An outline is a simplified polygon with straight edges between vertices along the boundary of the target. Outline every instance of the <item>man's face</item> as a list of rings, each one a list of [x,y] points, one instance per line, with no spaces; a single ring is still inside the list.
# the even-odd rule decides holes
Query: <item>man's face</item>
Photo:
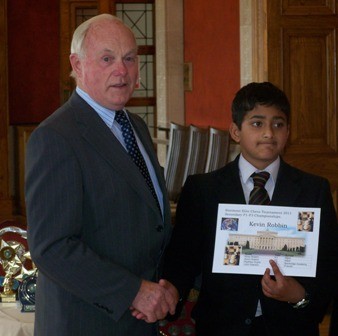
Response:
[[[257,105],[252,111],[248,112],[244,118],[240,129],[233,123],[231,124],[230,131],[234,140],[240,144],[242,156],[258,169],[264,169],[275,160],[283,151],[289,135],[289,126],[285,114],[273,106],[267,106]]]
[[[137,48],[135,40],[131,32],[119,22],[102,21],[93,25],[88,32],[84,42],[85,50],[85,54],[83,58],[73,53],[70,57],[73,69],[76,73],[77,77],[77,85],[99,104],[111,110],[118,110],[122,109],[130,98],[133,92],[139,76],[138,65]]]

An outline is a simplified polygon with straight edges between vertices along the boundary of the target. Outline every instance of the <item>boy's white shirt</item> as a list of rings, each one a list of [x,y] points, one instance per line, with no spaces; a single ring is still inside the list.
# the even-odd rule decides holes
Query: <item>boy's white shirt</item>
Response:
[[[246,204],[248,204],[249,200],[250,193],[254,186],[253,181],[251,175],[256,172],[266,171],[270,173],[270,176],[265,186],[271,200],[274,191],[277,177],[280,165],[280,159],[279,155],[278,158],[263,170],[260,170],[255,167],[244,158],[242,154],[240,154],[239,163],[239,173],[243,191],[245,196]],[[260,301],[258,302],[257,308],[255,316],[259,316],[262,315],[262,311]]]

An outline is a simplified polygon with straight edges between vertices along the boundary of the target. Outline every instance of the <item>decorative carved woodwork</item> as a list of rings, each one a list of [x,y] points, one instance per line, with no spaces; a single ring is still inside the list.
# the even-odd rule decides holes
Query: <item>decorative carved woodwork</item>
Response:
[[[338,160],[337,145],[338,141],[337,94],[337,29],[338,25],[337,2],[333,0],[325,1],[277,0],[279,1],[267,1],[268,62],[268,79],[284,90],[290,99],[291,107],[291,132],[288,146],[284,157],[286,161],[303,170],[328,178],[331,184],[335,204],[337,210],[338,198]]]

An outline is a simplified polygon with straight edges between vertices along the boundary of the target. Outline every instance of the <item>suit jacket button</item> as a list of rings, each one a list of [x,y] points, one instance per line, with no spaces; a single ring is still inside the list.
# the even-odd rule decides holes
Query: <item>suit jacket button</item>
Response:
[[[156,229],[158,232],[162,232],[164,228],[162,225],[158,225]]]
[[[247,325],[251,325],[252,321],[252,320],[248,318],[246,319],[245,320],[245,324]]]

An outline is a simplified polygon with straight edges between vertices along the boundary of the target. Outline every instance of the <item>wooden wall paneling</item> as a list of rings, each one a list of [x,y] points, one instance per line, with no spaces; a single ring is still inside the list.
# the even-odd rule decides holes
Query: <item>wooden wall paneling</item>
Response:
[[[69,62],[70,46],[70,40],[71,42],[70,33],[71,35],[70,28],[70,6],[68,5],[68,1],[62,0],[60,3],[60,102],[65,102],[69,98],[71,90],[71,80],[69,75],[71,70]]]
[[[75,87],[75,81],[70,77],[71,67],[69,59],[72,34],[78,25],[76,15],[77,17],[77,12],[83,11],[83,15],[87,15],[84,13],[88,10],[92,10],[95,15],[98,14],[98,2],[91,0],[75,0],[71,1],[67,0],[61,0],[60,3],[60,96],[61,104],[67,101]]]
[[[317,0],[308,1],[300,0],[284,0],[282,4],[282,10],[283,14],[288,15],[321,15],[334,14],[335,10],[335,0],[325,0],[327,1]]]
[[[335,34],[333,30],[324,30],[320,32],[309,29],[300,29],[296,30],[283,30],[283,40],[284,51],[283,66],[285,75],[283,83],[284,87],[289,93],[289,97],[293,112],[291,115],[291,128],[290,145],[288,149],[288,153],[301,153],[305,152],[312,153],[324,152],[329,153],[337,150],[337,139],[332,138],[332,134],[336,129],[335,116],[333,112],[335,108],[334,103],[329,97],[333,95],[335,89],[334,80],[334,70],[335,64],[333,54],[326,52],[333,49],[328,46],[334,45]]]
[[[25,176],[25,166],[26,146],[30,135],[33,131],[37,125],[21,125],[19,126],[14,126],[14,139],[15,157],[15,162],[16,164],[14,180],[15,180],[14,186],[16,198],[15,199],[16,212],[24,217],[26,216],[25,197],[24,190]]]
[[[114,1],[110,0],[100,0],[98,6],[99,4],[99,12],[102,13],[113,13],[113,9],[115,9],[115,6]]]
[[[0,0],[0,45],[2,46],[0,49],[0,119],[0,151],[1,155],[0,164],[0,221],[12,218],[13,210],[13,203],[10,194],[9,156],[9,142],[8,107],[8,84],[7,53],[7,0]]]
[[[333,196],[337,210],[338,198],[338,139],[337,130],[338,126],[337,115],[337,39],[338,17],[336,10],[338,1],[315,1],[307,2],[295,0],[280,0],[267,2],[268,59],[268,79],[283,89],[289,97],[291,105],[291,130],[289,142],[284,157],[286,161],[303,170],[328,178],[331,184]]]

